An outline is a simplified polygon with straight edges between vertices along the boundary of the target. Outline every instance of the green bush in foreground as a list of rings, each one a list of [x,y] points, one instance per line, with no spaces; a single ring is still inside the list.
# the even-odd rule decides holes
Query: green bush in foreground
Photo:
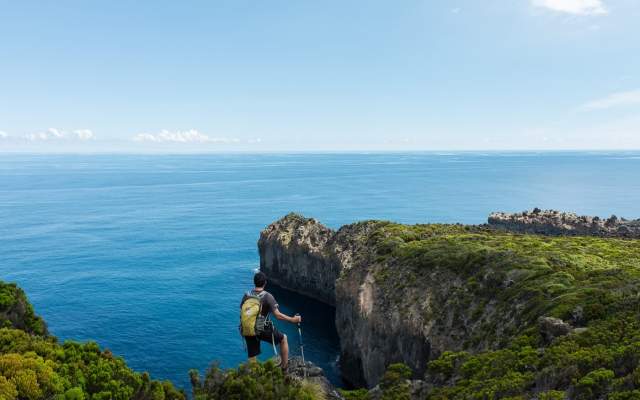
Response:
[[[151,380],[146,373],[137,373],[129,369],[122,358],[112,356],[108,351],[102,352],[96,344],[91,342],[83,344],[68,341],[61,345],[53,338],[33,336],[21,330],[4,328],[0,332],[0,399],[7,400],[27,399],[80,400],[123,400],[127,399],[144,400],[185,400],[184,395],[176,390],[171,383]]]
[[[317,386],[284,376],[283,371],[270,360],[264,363],[250,362],[241,365],[236,369],[222,370],[215,363],[207,371],[203,382],[197,370],[190,370],[190,372],[194,400],[215,400],[219,399],[232,400],[253,399],[276,400],[319,400],[324,398],[321,389]]]

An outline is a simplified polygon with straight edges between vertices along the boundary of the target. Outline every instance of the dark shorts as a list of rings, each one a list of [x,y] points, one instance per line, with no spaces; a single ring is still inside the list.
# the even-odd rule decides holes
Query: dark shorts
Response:
[[[253,337],[244,337],[247,345],[248,357],[255,357],[261,353],[260,342],[261,340],[270,344],[274,344],[278,345],[283,341],[284,335],[273,326],[273,337],[271,331],[267,332],[264,332],[257,336]]]

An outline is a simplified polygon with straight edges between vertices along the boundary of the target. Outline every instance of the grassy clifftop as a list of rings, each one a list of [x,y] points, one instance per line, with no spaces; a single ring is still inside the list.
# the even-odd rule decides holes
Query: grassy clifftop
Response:
[[[399,302],[412,301],[402,297],[402,287],[418,287],[436,277],[450,276],[457,280],[440,304],[452,309],[475,306],[479,318],[489,305],[493,315],[508,314],[513,330],[504,333],[517,333],[536,324],[538,315],[557,317],[569,321],[575,326],[586,326],[592,321],[606,318],[614,313],[629,310],[632,302],[635,306],[640,288],[640,241],[589,237],[552,237],[503,233],[480,228],[454,225],[422,225],[410,226],[394,224],[383,224],[370,238],[382,268],[377,270],[376,278]],[[507,327],[484,326],[484,332]]]
[[[452,225],[422,225],[410,226],[378,222],[378,227],[366,240],[375,253],[372,269],[375,279],[390,306],[418,322],[431,326],[433,335],[452,336],[458,339],[456,348],[445,351],[429,363],[421,396],[440,399],[451,398],[487,399],[501,398],[524,399],[599,398],[622,399],[640,399],[640,241],[586,237],[552,237],[512,234],[475,227]],[[431,295],[428,305],[415,308]]]
[[[83,344],[68,341],[63,344],[58,343],[56,339],[45,335],[44,323],[40,317],[36,316],[23,291],[15,285],[0,282],[0,353],[0,399],[5,400],[29,399],[68,400],[109,400],[122,399],[151,400],[184,400],[185,396],[174,388],[171,383],[151,380],[148,374],[133,372],[126,364],[122,358],[113,356],[108,350],[102,351],[97,344],[91,342]]]

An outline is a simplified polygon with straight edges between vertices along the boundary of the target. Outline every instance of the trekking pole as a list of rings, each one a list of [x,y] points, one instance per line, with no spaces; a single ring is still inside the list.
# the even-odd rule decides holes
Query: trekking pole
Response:
[[[298,321],[297,325],[299,336],[299,345],[303,363],[303,375],[306,380],[306,364],[304,354],[304,347],[302,339],[302,334],[301,323],[299,322]],[[296,314],[297,317],[300,314]]]

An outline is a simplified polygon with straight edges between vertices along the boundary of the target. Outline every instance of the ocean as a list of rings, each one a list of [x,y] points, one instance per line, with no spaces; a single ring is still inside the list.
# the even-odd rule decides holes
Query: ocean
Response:
[[[202,371],[216,359],[222,367],[234,367],[246,357],[237,328],[239,302],[244,291],[251,289],[252,275],[260,263],[256,243],[260,232],[267,224],[293,211],[312,217],[333,228],[362,219],[381,219],[409,223],[484,223],[490,211],[520,211],[535,207],[560,209],[591,215],[640,218],[640,152],[472,153],[459,153],[132,155],[0,155],[0,280],[16,282],[25,289],[36,310],[47,322],[51,333],[62,340],[93,340],[120,356],[135,370],[150,372],[155,379],[168,379],[189,391],[188,370],[194,368]],[[333,309],[305,298],[276,288],[273,292],[285,312],[303,314],[305,356],[324,368],[333,383],[340,383],[338,365],[339,343],[333,323]],[[291,324],[277,323],[289,335],[293,355],[297,354],[298,333]],[[263,359],[273,355],[269,345],[263,345]]]

